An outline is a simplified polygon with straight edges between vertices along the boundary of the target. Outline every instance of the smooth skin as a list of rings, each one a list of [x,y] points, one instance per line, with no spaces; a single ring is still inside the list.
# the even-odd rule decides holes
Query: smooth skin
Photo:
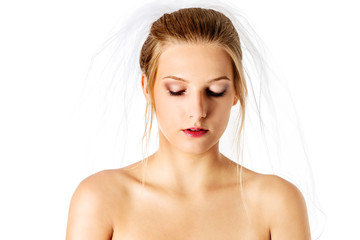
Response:
[[[82,181],[75,192],[71,201],[66,240],[115,239],[120,240],[177,240],[216,240],[232,239],[251,240],[310,240],[310,233],[306,206],[302,194],[295,186],[279,177],[272,175],[265,175],[243,168],[243,189],[239,187],[237,164],[219,153],[219,140],[227,126],[231,108],[237,103],[238,99],[233,86],[233,71],[230,57],[221,47],[211,44],[172,44],[166,47],[160,58],[154,89],[156,113],[159,129],[159,147],[157,152],[150,156],[146,166],[139,162],[121,169],[106,170],[93,175]],[[197,127],[209,129],[206,134],[197,138],[187,136],[182,129]],[[150,101],[146,78],[143,74],[142,85],[145,98]],[[141,185],[144,172],[146,177],[145,186]]]

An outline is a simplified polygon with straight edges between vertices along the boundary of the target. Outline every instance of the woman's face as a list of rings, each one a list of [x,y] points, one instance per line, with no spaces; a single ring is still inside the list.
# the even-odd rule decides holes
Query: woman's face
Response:
[[[172,44],[165,48],[159,59],[159,63],[153,91],[156,114],[159,130],[160,147],[174,147],[184,152],[199,154],[206,152],[213,147],[217,147],[219,140],[226,128],[230,115],[231,107],[237,103],[237,99],[234,87],[233,71],[231,59],[227,53],[220,47],[213,44]]]

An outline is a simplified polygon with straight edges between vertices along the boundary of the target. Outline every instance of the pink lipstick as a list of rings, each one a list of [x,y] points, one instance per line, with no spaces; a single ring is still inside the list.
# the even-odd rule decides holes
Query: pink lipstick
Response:
[[[199,128],[187,128],[189,129],[184,129],[183,131],[187,136],[192,137],[200,137],[206,134],[208,131],[207,129]]]

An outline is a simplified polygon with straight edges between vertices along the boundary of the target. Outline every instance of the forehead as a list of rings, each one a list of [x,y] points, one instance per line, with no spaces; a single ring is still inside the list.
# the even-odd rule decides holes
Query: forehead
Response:
[[[179,77],[190,80],[204,80],[213,79],[222,76],[226,76],[230,79],[233,79],[233,71],[231,58],[223,48],[214,44],[198,43],[200,44],[176,43],[173,44],[170,44],[164,47],[163,51],[159,59],[157,73],[157,78],[162,78],[170,75]]]

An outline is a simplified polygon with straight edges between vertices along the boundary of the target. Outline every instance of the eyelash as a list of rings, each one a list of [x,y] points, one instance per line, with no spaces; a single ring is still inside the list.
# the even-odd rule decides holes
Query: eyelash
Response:
[[[224,95],[226,92],[226,90],[222,91],[223,92],[217,93],[213,92],[208,89],[206,89],[207,96],[208,95],[214,97],[220,97],[224,96]],[[177,92],[173,92],[169,90],[169,94],[172,96],[179,96],[184,95],[182,94],[186,91],[184,90],[182,90]]]
[[[173,92],[169,90],[169,94],[172,96],[181,96],[185,91],[186,90],[182,90],[177,92]]]

